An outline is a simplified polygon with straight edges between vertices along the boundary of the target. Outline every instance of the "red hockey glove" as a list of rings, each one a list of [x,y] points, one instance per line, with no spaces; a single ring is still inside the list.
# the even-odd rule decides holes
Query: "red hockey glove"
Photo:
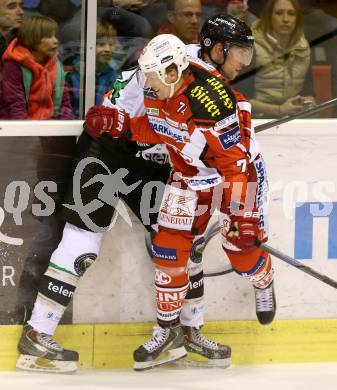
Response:
[[[88,133],[94,137],[99,137],[103,133],[108,133],[111,137],[116,138],[120,138],[125,135],[129,128],[130,120],[128,113],[122,109],[112,108],[101,106],[94,106],[89,109],[86,115],[86,126]]]
[[[236,246],[244,252],[251,250],[255,247],[255,243],[258,238],[259,231],[258,224],[258,218],[251,217],[249,218],[244,217],[232,216],[230,228],[226,236],[227,241],[231,243]]]

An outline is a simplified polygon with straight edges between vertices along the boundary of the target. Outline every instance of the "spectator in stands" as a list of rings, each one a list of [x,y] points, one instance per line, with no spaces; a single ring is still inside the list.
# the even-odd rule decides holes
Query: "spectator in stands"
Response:
[[[251,26],[254,21],[256,20],[256,16],[250,12],[249,13],[248,4],[248,0],[228,0],[226,8],[226,13],[244,21],[247,25]]]
[[[40,0],[23,0],[23,8],[27,9],[32,8],[37,8],[40,2]]]
[[[150,0],[150,3],[148,4],[139,11],[142,16],[147,19],[150,24],[152,27],[153,31],[158,31],[166,22],[167,24],[167,1],[165,0]]]
[[[61,64],[57,57],[57,49],[58,41],[56,37],[58,26],[55,21],[45,16],[33,16],[25,19],[18,31],[18,35],[10,44],[4,54],[3,80],[0,85],[2,92],[2,100],[0,104],[0,119],[74,119],[69,94],[65,85],[65,73]],[[17,302],[15,311],[11,315],[11,320],[17,323],[22,323],[36,296],[39,276],[44,273],[46,266],[44,259],[51,254],[50,249],[54,248],[61,236],[64,223],[58,213],[59,208],[69,176],[75,144],[75,137],[54,137],[44,136],[39,138],[39,145],[34,141],[28,141],[28,151],[33,145],[36,156],[36,175],[37,181],[46,181],[56,183],[57,191],[45,189],[49,196],[55,201],[56,207],[52,215],[44,217],[39,217],[40,225],[36,225],[36,231],[32,237],[26,257],[23,263],[23,270],[17,286]],[[42,206],[40,202],[36,197],[33,202]]]
[[[25,19],[19,29],[17,37],[10,43],[3,56],[3,78],[1,84],[1,91],[2,99],[0,107],[0,118],[5,119],[73,119],[74,115],[71,107],[69,94],[65,85],[65,73],[62,65],[57,57],[58,41],[56,37],[58,26],[54,20],[44,16],[34,16]]]
[[[202,8],[202,23],[203,23],[208,19],[213,16],[224,12],[226,9],[226,5],[227,7],[228,0],[201,0]]]
[[[140,14],[146,18],[150,23],[154,30],[154,31],[158,31],[162,26],[168,22],[167,15],[167,11],[168,7],[167,4],[167,0],[154,0],[140,11]],[[211,17],[217,14],[225,12],[224,11],[228,0],[201,0],[201,19],[202,23]]]
[[[142,15],[143,10],[149,6],[153,0],[97,0],[98,7],[97,11],[97,15],[100,19],[108,21],[114,26],[117,31],[117,37],[113,61],[114,63],[113,67],[119,71],[134,65],[138,58],[139,53],[147,43],[154,35],[154,30],[147,18]]]
[[[253,23],[252,28],[255,39],[255,67],[256,71],[254,83],[254,95],[251,100],[254,116],[269,118],[279,117],[290,114],[315,104],[312,94],[312,82],[309,82],[311,74],[310,57],[310,48],[303,32],[302,14],[297,0],[269,0],[259,20]]]
[[[154,34],[154,32],[151,25],[147,19],[141,15],[142,9],[151,4],[154,0],[98,0],[97,4],[98,6],[98,15],[100,18],[108,21],[114,25],[117,31],[118,36],[152,38]]]
[[[1,58],[8,45],[12,40],[16,34],[17,30],[20,26],[23,20],[23,15],[22,0],[0,0],[0,58]]]
[[[303,14],[304,25],[304,29],[305,35],[309,42],[315,39],[320,37],[325,34],[337,29],[337,18],[331,14],[327,13],[326,9],[329,7],[327,7],[330,3],[330,9],[332,8],[331,6],[336,6],[336,0],[297,0],[300,6]],[[250,11],[259,17],[260,17],[264,7],[264,2],[260,0],[249,0],[248,2]]]
[[[116,31],[113,25],[106,21],[100,20],[97,21],[96,60],[96,78],[95,101],[96,106],[100,104],[104,94],[108,91],[111,90],[117,77],[117,73],[111,66],[111,61],[113,54],[116,41]],[[72,104],[76,117],[79,117],[80,85],[80,58],[77,57],[73,65],[73,69],[67,76],[68,83],[71,88]]]
[[[200,0],[167,0],[167,16],[168,22],[158,30],[158,34],[173,34],[180,38],[185,44],[199,42],[199,35],[201,19],[201,4]]]
[[[76,39],[80,40],[81,12],[81,0],[39,0],[34,8],[32,4],[31,7],[25,10],[25,15],[30,16],[44,15],[54,19],[58,24],[60,28],[59,31],[59,41],[62,43]]]
[[[40,0],[37,2],[32,2],[24,6],[30,6],[29,8],[25,8],[25,16],[47,16],[56,21],[59,27],[58,37],[60,44],[60,57],[63,63],[67,64],[71,63],[80,52],[81,32],[81,0]]]

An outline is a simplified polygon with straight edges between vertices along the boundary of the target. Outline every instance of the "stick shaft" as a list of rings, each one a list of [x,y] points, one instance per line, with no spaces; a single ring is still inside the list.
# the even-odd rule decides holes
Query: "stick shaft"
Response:
[[[293,120],[308,116],[315,113],[319,112],[324,109],[332,106],[337,105],[337,98],[335,98],[328,101],[322,103],[314,107],[300,111],[294,114],[287,115],[279,119],[273,120],[255,127],[255,133],[259,133],[260,132],[285,123]]]
[[[213,277],[218,276],[225,275],[234,271],[234,269],[229,266],[228,267],[223,269],[224,270],[214,271],[210,271],[208,272],[206,271],[203,276],[206,277]]]
[[[276,257],[281,260],[297,268],[302,271],[327,284],[337,289],[337,281],[336,281],[325,275],[320,273],[317,271],[307,266],[295,259],[281,252],[280,251],[260,242],[257,242],[257,246],[258,246],[265,251]]]

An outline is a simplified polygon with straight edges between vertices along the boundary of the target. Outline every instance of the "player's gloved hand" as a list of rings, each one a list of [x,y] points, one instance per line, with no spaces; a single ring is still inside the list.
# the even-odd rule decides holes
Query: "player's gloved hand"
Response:
[[[116,138],[120,138],[124,136],[128,130],[130,123],[130,119],[128,114],[125,110],[117,108],[113,108],[101,106],[92,106],[88,111],[86,115],[86,130],[94,137],[99,137],[103,133],[108,133],[111,137]]]
[[[252,250],[255,246],[255,243],[258,238],[259,232],[258,222],[258,218],[252,217],[245,217],[231,216],[231,223],[230,228],[226,236],[227,241],[231,243],[240,249],[244,252]]]

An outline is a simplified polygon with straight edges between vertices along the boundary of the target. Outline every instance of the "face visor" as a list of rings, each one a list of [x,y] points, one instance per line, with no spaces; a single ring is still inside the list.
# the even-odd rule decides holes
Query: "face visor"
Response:
[[[145,75],[141,70],[139,66],[138,66],[136,70],[136,74],[137,84],[140,88],[145,89]]]
[[[232,44],[229,49],[228,54],[228,56],[232,56],[236,61],[240,62],[246,66],[247,66],[251,63],[253,56],[254,51],[253,47],[241,46],[236,44]]]
[[[139,66],[138,67],[136,71],[136,75],[137,83],[138,87],[142,89],[146,94],[150,94],[155,96],[155,93],[153,89],[147,86],[146,85],[146,74],[142,72]]]

